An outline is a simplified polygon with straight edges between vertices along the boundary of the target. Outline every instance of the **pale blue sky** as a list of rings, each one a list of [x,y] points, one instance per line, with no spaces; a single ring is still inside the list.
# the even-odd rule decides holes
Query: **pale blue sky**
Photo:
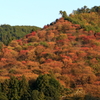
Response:
[[[68,14],[72,13],[72,11],[82,7],[85,5],[89,7],[90,8],[94,6],[100,6],[100,0],[0,0],[0,26],[1,24],[18,25],[29,25],[33,26],[31,25],[42,27],[47,24],[49,24],[54,21],[58,18],[62,17],[61,16],[59,13],[60,10],[68,12],[66,13]]]

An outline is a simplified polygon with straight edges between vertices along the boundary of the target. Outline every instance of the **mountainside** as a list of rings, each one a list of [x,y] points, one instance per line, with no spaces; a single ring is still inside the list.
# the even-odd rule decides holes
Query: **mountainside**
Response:
[[[89,93],[90,94],[95,97],[100,97],[100,31],[98,30],[92,30],[88,30],[88,31],[84,28],[89,27],[85,25],[91,25],[89,26],[94,27],[98,26],[99,28],[99,23],[100,21],[90,21],[84,18],[84,16],[90,16],[95,13],[89,13],[87,15],[84,13],[85,14],[75,15],[70,15],[70,17],[57,19],[57,20],[49,25],[45,26],[44,27],[43,29],[36,31],[34,31],[20,39],[11,41],[9,45],[7,46],[6,46],[2,44],[0,46],[0,79],[2,80],[8,78],[9,78],[9,76],[13,75],[20,78],[23,75],[25,75],[27,79],[36,79],[40,74],[44,74],[53,73],[63,86],[70,89],[71,88],[79,88],[87,94]],[[77,20],[78,20],[78,23],[81,21],[84,22],[84,23],[80,24],[73,24],[73,19]],[[96,14],[93,17],[97,17]],[[82,24],[85,26],[83,27],[82,28]],[[69,19],[72,19],[70,22]],[[86,17],[89,18],[90,20],[90,17]],[[78,19],[82,18],[81,20]],[[99,17],[98,19],[95,20],[99,20]],[[91,22],[92,24],[89,23]]]
[[[65,19],[70,21],[75,24],[80,24],[82,28],[83,28],[87,31],[90,31],[91,30],[95,32],[100,32],[100,22],[99,18],[100,20],[100,15],[96,12],[89,12],[91,13],[86,13],[74,14],[70,14],[70,16],[66,16]]]
[[[34,26],[12,26],[4,24],[5,25],[0,25],[0,42],[2,42],[6,45],[8,45],[12,40],[19,39],[23,37],[27,34],[33,31],[35,31],[41,29],[41,28]]]

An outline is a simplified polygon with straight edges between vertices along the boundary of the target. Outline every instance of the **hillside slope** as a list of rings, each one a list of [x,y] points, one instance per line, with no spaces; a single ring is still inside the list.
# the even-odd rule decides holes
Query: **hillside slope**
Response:
[[[67,20],[64,20],[64,18],[61,18],[50,25],[45,26],[44,28],[36,32],[33,32],[27,35],[23,38],[18,40],[14,40],[7,46],[2,45],[2,48],[0,48],[0,80],[4,79],[9,78],[9,76],[13,75],[17,77],[22,77],[20,76],[25,75],[27,79],[35,79],[41,74],[53,73],[60,82],[64,87],[69,88],[77,88],[81,87],[86,93],[89,93],[94,96],[99,97],[100,95],[100,34],[99,32],[95,33],[94,31],[87,31],[78,24],[74,24]]]
[[[11,41],[15,39],[19,39],[23,37],[27,34],[33,31],[35,31],[41,29],[41,28],[34,26],[12,26],[4,24],[5,25],[0,25],[0,42],[2,42],[6,45],[8,45]]]

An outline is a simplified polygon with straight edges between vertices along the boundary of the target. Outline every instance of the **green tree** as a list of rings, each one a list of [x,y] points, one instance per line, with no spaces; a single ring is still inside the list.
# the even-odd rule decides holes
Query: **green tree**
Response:
[[[0,52],[2,50],[3,46],[3,42],[0,42]]]
[[[62,11],[61,9],[60,13],[64,19],[68,16],[67,15],[66,11]]]
[[[6,94],[7,96],[9,89],[9,80],[6,79],[2,84],[2,92]]]
[[[32,100],[45,100],[44,97],[45,97],[43,93],[44,92],[40,92],[37,90],[33,90],[31,96],[32,94],[31,99]]]
[[[19,94],[18,96],[19,91],[18,93],[19,88],[19,84],[18,79],[17,79],[13,76],[12,75],[9,81],[9,85],[8,98],[10,100],[19,100]]]
[[[0,93],[0,100],[8,100],[5,94],[1,92]]]
[[[48,74],[49,75],[46,74],[44,75],[40,75],[37,79],[35,83],[35,89],[39,91],[44,93],[45,97],[46,100],[50,100],[48,99],[52,100],[51,99],[55,100],[59,100],[60,96],[60,91],[61,87],[59,83],[55,78]]]
[[[20,95],[20,100],[30,100],[30,96],[31,98],[29,91],[30,93],[29,85],[25,77],[26,76],[22,76],[22,80],[20,82],[19,87],[20,91],[19,89]]]

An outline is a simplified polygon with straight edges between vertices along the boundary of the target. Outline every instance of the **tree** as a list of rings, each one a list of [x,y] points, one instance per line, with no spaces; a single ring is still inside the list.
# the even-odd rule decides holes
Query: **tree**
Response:
[[[20,96],[20,100],[30,100],[30,96],[31,98],[29,91],[30,91],[28,82],[27,81],[25,77],[26,76],[22,76],[22,80],[20,82],[19,86],[20,90],[19,88]]]
[[[51,99],[55,100],[59,100],[60,96],[61,87],[58,81],[52,76],[48,74],[44,74],[46,75],[40,75],[37,79],[35,83],[35,89],[39,91],[44,93],[46,100],[50,100],[48,99],[52,100]]]
[[[8,99],[11,100],[19,100],[18,89],[19,91],[19,84],[17,79],[13,76],[12,75],[9,81],[9,85],[8,88],[9,86],[8,95]]]
[[[9,80],[6,79],[2,84],[2,92],[6,94],[7,96],[9,89]]]
[[[0,52],[2,50],[3,46],[3,42],[0,42]]]
[[[45,100],[44,97],[45,97],[43,93],[44,92],[40,92],[37,90],[33,90],[32,93],[31,100]]]
[[[67,15],[66,11],[62,11],[61,9],[60,13],[64,19],[68,16]]]
[[[1,92],[0,93],[0,100],[8,100],[5,94]]]

